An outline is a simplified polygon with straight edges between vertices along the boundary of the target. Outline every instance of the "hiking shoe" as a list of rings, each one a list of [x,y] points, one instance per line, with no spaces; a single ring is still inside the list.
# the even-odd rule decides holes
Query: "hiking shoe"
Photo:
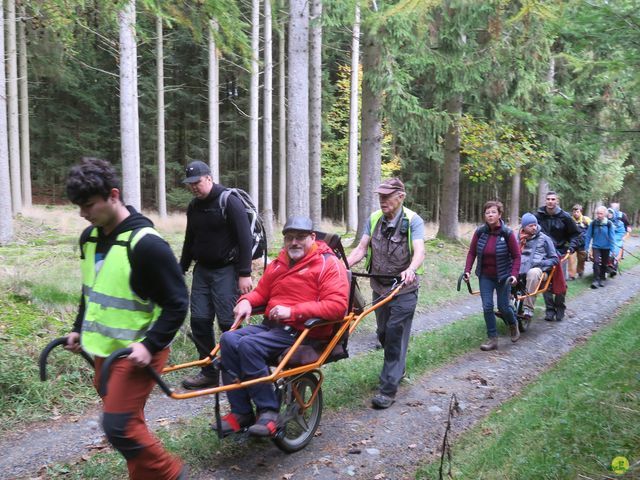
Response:
[[[590,288],[593,289],[597,289],[598,287],[598,282],[594,280],[591,285]]]
[[[565,308],[559,307],[556,310],[556,321],[558,322],[562,321],[565,315]]]
[[[221,434],[224,436],[241,431],[242,430],[249,427],[255,423],[255,418],[253,413],[243,414],[237,414],[232,412],[221,418]],[[211,426],[214,431],[218,431],[216,422],[211,425]]]
[[[603,279],[599,279],[601,280],[598,280],[598,287],[604,287],[605,285],[605,281]]]
[[[395,401],[395,397],[379,393],[372,398],[371,403],[373,408],[378,409],[384,409],[389,408]]]
[[[498,348],[498,341],[497,337],[488,337],[487,341],[484,342],[486,343],[481,344],[480,349],[483,351],[497,350]]]
[[[219,386],[219,381],[218,376],[212,377],[204,374],[201,372],[195,375],[186,378],[182,381],[182,385],[184,389],[194,390],[215,387]]]
[[[544,319],[546,321],[553,322],[555,319],[555,312],[553,311],[546,311]]]
[[[520,336],[519,328],[517,323],[513,324],[510,324],[509,326],[511,338],[511,341],[515,343],[519,340]]]
[[[278,428],[278,422],[279,416],[277,411],[267,410],[259,414],[256,422],[249,427],[248,431],[250,435],[261,437],[274,437]]]

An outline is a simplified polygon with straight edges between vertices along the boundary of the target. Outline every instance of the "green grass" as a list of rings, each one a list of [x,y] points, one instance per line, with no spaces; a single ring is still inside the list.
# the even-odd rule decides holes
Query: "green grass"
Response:
[[[597,333],[583,346],[576,349],[559,362],[556,367],[542,375],[519,396],[507,402],[453,445],[453,479],[555,479],[600,478],[604,475],[611,475],[610,466],[612,459],[624,455],[632,464],[640,460],[640,330],[638,324],[640,317],[640,302],[636,302],[609,326]],[[416,478],[423,479],[437,478],[439,463],[435,462],[420,469]],[[636,468],[629,478],[638,478],[640,471]]]

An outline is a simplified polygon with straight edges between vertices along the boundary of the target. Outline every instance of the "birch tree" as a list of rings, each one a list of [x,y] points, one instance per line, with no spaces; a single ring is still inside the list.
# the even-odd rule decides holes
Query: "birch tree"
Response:
[[[7,118],[6,78],[5,61],[0,61],[0,245],[4,245],[12,241],[13,237],[12,202],[10,180],[9,158]],[[4,58],[5,50],[4,30],[0,36],[0,58]],[[4,25],[4,4],[0,0],[0,25]]]
[[[348,182],[347,191],[347,231],[356,231],[358,224],[358,201],[357,190],[358,168],[358,135],[359,131],[358,127],[359,111],[359,72],[360,66],[359,62],[360,46],[360,3],[356,1],[355,8],[352,38],[351,57],[350,113],[349,126]]]
[[[272,183],[273,179],[272,156],[272,117],[273,77],[272,40],[272,23],[271,0],[264,0],[264,77],[263,100],[263,175],[263,217],[266,234],[270,241],[273,237],[273,200]]]
[[[310,7],[309,53],[310,59],[309,75],[310,91],[309,122],[310,128],[309,137],[310,141],[309,152],[310,187],[310,216],[315,225],[319,225],[322,217],[321,200],[321,158],[322,104],[322,0],[310,0]]]
[[[25,6],[20,6],[20,20],[18,24],[19,56],[18,55],[19,81],[20,130],[20,146],[22,189],[22,197],[23,207],[28,208],[32,207],[32,196],[31,179],[30,156],[29,117],[28,69],[27,66],[27,46],[25,30]]]
[[[135,0],[129,0],[118,13],[119,30],[120,76],[120,121],[123,191],[123,198],[125,202],[138,210],[141,208],[140,163],[138,106],[137,75],[137,52],[135,34],[136,13],[135,8]]]
[[[208,52],[209,56],[208,67],[208,72],[209,82],[208,86],[209,94],[209,160],[213,181],[218,183],[220,178],[219,169],[219,65],[219,54],[214,34],[218,27],[216,20],[211,19],[208,27],[209,39]]]
[[[15,0],[7,0],[7,83],[8,89],[7,93],[8,105],[8,138],[11,184],[12,207],[14,216],[22,211],[21,175],[19,135],[19,121],[17,67],[16,27]]]
[[[288,135],[287,144],[287,203],[288,215],[300,215],[309,216],[309,51],[308,47],[309,35],[309,6],[307,0],[290,0],[289,27],[288,62],[288,99],[287,126]]]
[[[157,189],[158,211],[160,218],[166,218],[167,214],[166,197],[165,172],[165,113],[164,90],[164,65],[163,42],[163,21],[161,15],[156,15],[156,40],[157,84],[157,162],[158,168]]]
[[[251,68],[250,91],[250,120],[249,143],[249,193],[258,209],[259,209],[259,24],[260,4],[260,0],[252,0],[252,18],[251,22],[252,26],[251,43]]]
[[[280,15],[281,22],[278,29],[279,69],[278,122],[279,121],[278,135],[279,165],[278,175],[279,179],[279,188],[278,219],[279,223],[283,225],[286,221],[287,216],[286,199],[287,175],[287,161],[286,102],[286,67],[285,22],[285,14]],[[284,0],[280,0],[279,4],[281,12],[284,11]]]

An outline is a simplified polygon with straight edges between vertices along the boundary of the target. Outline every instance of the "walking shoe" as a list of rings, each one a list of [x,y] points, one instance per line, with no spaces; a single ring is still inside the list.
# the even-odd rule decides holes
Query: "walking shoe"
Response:
[[[253,413],[243,414],[237,414],[232,412],[221,418],[221,434],[224,436],[238,432],[254,424],[255,420]],[[217,431],[217,424],[213,423],[211,426],[214,431]]]
[[[545,321],[547,321],[551,322],[555,320],[555,311],[551,311],[547,310],[544,317]]]
[[[273,437],[278,429],[278,412],[270,410],[267,410],[260,413],[256,422],[249,427],[248,431],[250,435],[261,437]]]
[[[371,403],[373,408],[378,409],[384,409],[389,408],[395,401],[395,397],[379,393],[372,398]]]
[[[480,349],[484,351],[497,350],[498,348],[498,341],[497,337],[488,337],[487,341],[485,343],[481,344]]]
[[[594,280],[591,285],[590,288],[593,289],[597,289],[598,287],[598,282]]]
[[[184,389],[194,390],[215,387],[219,386],[219,380],[217,374],[215,377],[207,376],[201,372],[195,375],[186,378],[182,381],[182,385]]]
[[[563,320],[565,313],[565,308],[561,307],[558,307],[556,310],[556,321],[560,322],[561,321]]]
[[[513,324],[510,324],[509,326],[511,338],[511,341],[515,343],[519,340],[520,336],[519,328],[517,323]]]
[[[601,280],[598,280],[598,286],[600,287],[604,287],[605,285],[605,281],[603,279],[599,279]]]

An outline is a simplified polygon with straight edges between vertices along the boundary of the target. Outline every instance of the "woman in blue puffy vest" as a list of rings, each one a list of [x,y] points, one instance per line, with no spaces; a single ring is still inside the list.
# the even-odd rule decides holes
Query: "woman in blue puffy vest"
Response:
[[[479,227],[474,233],[468,253],[464,272],[465,280],[469,279],[471,269],[477,257],[476,274],[479,278],[480,290],[488,339],[479,347],[484,351],[494,350],[498,348],[496,320],[494,309],[494,290],[496,293],[498,309],[509,325],[512,342],[516,342],[520,336],[516,319],[513,311],[510,306],[509,301],[511,286],[515,284],[520,267],[521,257],[518,240],[514,232],[508,228],[502,219],[503,205],[500,201],[487,201],[483,208],[485,220],[485,224]]]

